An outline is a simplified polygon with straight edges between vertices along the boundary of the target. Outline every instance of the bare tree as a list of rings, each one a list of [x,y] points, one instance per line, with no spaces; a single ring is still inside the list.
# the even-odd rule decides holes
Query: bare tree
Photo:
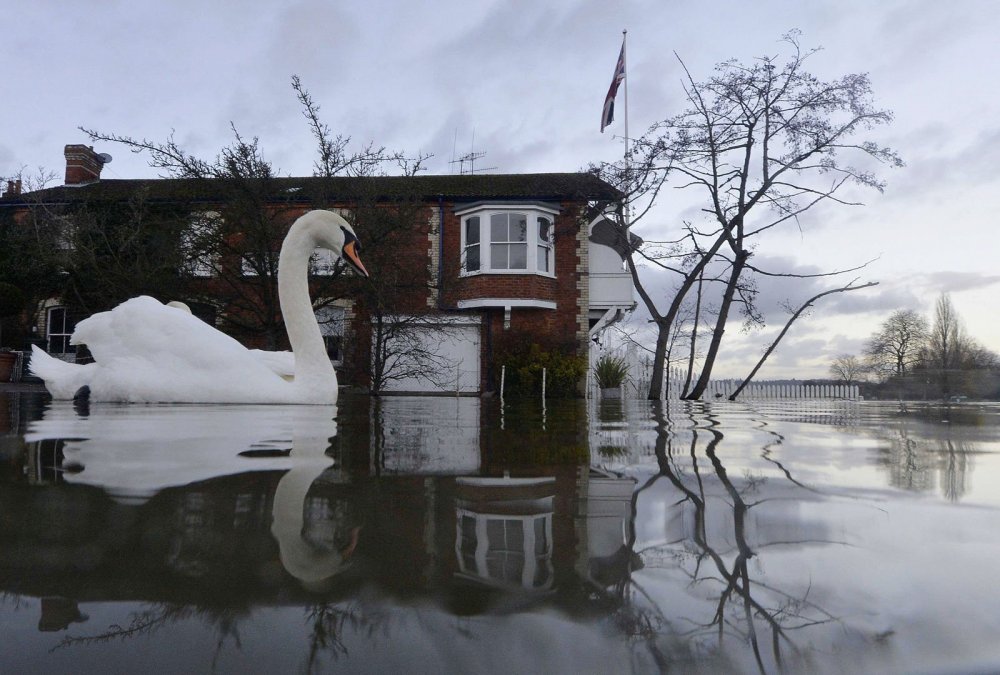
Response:
[[[860,379],[866,370],[864,364],[857,356],[849,354],[841,354],[834,359],[829,368],[830,374],[839,381],[849,385],[853,384]]]
[[[824,82],[803,70],[813,51],[802,52],[795,32],[784,37],[792,52],[784,63],[774,56],[762,56],[750,65],[731,60],[718,65],[715,76],[697,83],[685,68],[688,110],[654,125],[635,142],[636,156],[594,170],[625,189],[626,209],[619,220],[622,228],[628,226],[629,207],[641,202],[633,211],[641,218],[671,178],[673,188],[700,190],[705,197],[704,211],[711,222],[702,228],[690,227],[680,243],[687,243],[688,257],[679,259],[680,283],[668,308],[661,312],[638,278],[633,255],[628,258],[638,292],[659,330],[650,398],[659,398],[670,329],[687,294],[711,262],[726,254],[717,316],[700,376],[686,398],[699,399],[707,388],[734,302],[743,309],[746,316],[753,318],[753,294],[744,293],[755,239],[779,226],[795,224],[803,213],[820,202],[857,205],[846,193],[849,185],[883,190],[883,182],[864,166],[872,163],[899,166],[903,163],[892,150],[859,136],[873,127],[891,122],[891,113],[874,107],[867,75],[855,74]],[[862,161],[858,167],[850,163],[850,155]]]
[[[935,304],[933,320],[928,336],[927,346],[929,356],[928,365],[942,371],[958,368],[962,361],[962,356],[967,339],[964,327],[947,293],[942,293],[938,298]]]
[[[927,323],[923,316],[912,309],[895,310],[883,323],[877,332],[870,337],[864,349],[865,356],[870,367],[876,372],[886,375],[905,376],[913,366],[919,362],[928,333]]]

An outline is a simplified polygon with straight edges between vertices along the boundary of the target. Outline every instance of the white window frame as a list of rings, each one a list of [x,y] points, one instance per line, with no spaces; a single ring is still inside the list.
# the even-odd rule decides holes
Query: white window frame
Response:
[[[46,351],[51,354],[74,354],[77,350],[75,345],[70,345],[70,339],[75,329],[76,322],[72,318],[68,307],[59,305],[46,308]],[[62,321],[56,327],[53,317],[57,313],[61,313]],[[54,340],[58,341],[59,348],[55,348]]]
[[[537,204],[484,204],[457,210],[461,225],[460,229],[461,239],[460,250],[461,259],[460,276],[465,277],[486,274],[527,274],[555,278],[555,220],[559,212],[558,208]],[[492,216],[501,214],[508,215],[521,214],[526,217],[526,234],[524,243],[526,247],[526,267],[513,269],[493,267],[492,248],[494,244],[517,244],[522,242],[505,240],[492,241]],[[468,270],[466,261],[469,248],[477,246],[479,250],[479,270]],[[473,218],[479,218],[479,242],[467,242],[467,226]],[[540,222],[547,222],[549,234],[547,242],[541,238]],[[543,269],[540,265],[541,252],[548,252],[548,270]]]

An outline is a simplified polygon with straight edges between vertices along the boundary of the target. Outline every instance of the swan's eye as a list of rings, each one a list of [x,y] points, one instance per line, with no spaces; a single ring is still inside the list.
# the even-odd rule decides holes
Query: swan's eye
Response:
[[[356,251],[360,251],[362,247],[357,237],[351,232],[342,226],[341,228],[344,234],[344,244],[345,248],[349,243],[354,243],[354,247]]]

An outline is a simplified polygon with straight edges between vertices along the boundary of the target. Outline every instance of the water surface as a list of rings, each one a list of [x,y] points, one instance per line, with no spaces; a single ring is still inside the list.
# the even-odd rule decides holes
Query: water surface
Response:
[[[1000,669],[1000,586],[995,582],[1000,535],[1000,407],[987,405],[933,406],[839,402],[695,403],[660,406],[641,402],[499,402],[467,398],[347,398],[338,406],[93,406],[83,410],[36,395],[0,395],[0,672],[570,672],[994,672]]]

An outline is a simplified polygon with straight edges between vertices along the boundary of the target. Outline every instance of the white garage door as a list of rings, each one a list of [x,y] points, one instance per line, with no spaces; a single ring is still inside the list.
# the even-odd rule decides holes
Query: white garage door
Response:
[[[477,317],[476,323],[470,323],[466,316],[446,323],[431,325],[415,325],[410,329],[411,333],[390,346],[386,369],[391,375],[384,388],[386,392],[407,393],[458,393],[480,394],[480,328]]]

